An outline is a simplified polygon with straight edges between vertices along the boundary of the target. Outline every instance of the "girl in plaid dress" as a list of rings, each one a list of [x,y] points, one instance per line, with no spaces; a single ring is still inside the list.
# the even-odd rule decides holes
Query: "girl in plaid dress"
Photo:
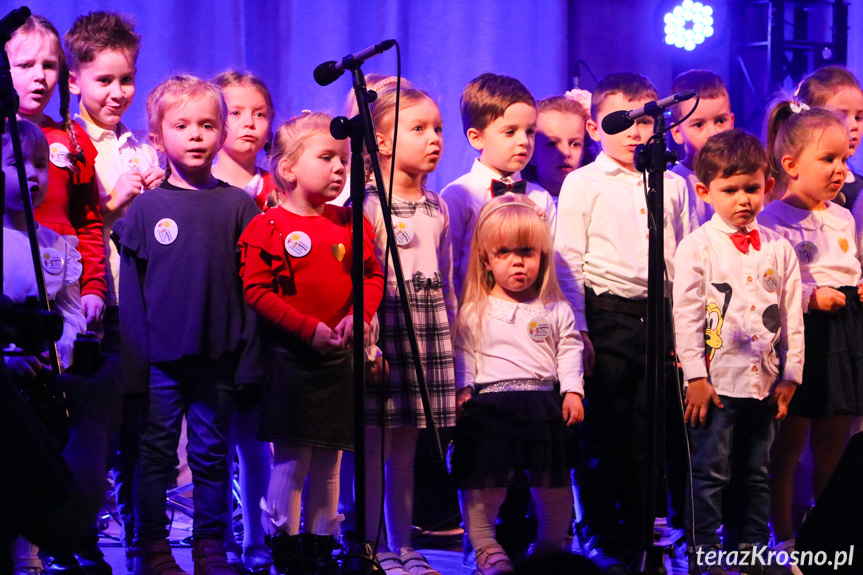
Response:
[[[447,207],[437,194],[423,188],[424,177],[435,169],[440,159],[443,145],[441,115],[435,102],[422,91],[402,86],[391,205],[393,224],[426,381],[428,385],[433,418],[438,426],[453,426],[455,421],[454,368],[450,326],[455,317],[456,300],[452,286],[451,245]],[[375,189],[369,188],[364,204],[365,215],[373,223],[375,231],[375,253],[388,274],[383,309],[381,346],[390,369],[388,376],[378,385],[368,384],[366,397],[367,485],[367,533],[376,534],[380,518],[381,470],[380,461],[382,440],[386,459],[384,509],[387,536],[376,557],[389,575],[429,575],[438,573],[411,546],[410,535],[413,506],[413,473],[415,449],[419,432],[426,424],[392,265],[386,266],[386,236],[379,198]],[[384,180],[389,182],[393,147],[396,85],[392,82],[375,85],[378,96],[372,107]]]

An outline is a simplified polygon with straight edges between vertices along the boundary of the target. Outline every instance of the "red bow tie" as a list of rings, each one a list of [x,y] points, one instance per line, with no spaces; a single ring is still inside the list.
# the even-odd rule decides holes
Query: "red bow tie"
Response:
[[[739,250],[744,254],[748,253],[750,243],[756,250],[760,250],[761,243],[759,234],[757,230],[752,230],[746,233],[735,233],[730,235],[730,237],[735,246]]]
[[[498,197],[508,192],[524,194],[526,193],[526,183],[523,179],[512,183],[507,183],[497,180],[492,180],[491,189],[492,197]]]

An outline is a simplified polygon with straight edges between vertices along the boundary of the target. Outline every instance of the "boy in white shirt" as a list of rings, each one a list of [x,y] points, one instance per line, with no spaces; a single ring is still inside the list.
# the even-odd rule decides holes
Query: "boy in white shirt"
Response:
[[[720,542],[716,532],[722,522],[721,493],[731,480],[732,471],[744,475],[735,479],[738,492],[740,549],[751,550],[738,555],[740,571],[761,573],[764,566],[753,548],[767,545],[769,537],[768,516],[770,500],[767,465],[777,423],[786,416],[788,404],[802,378],[804,350],[801,280],[798,260],[791,244],[776,232],[758,225],[755,218],[774,182],[768,174],[768,156],[756,136],[734,129],[708,139],[696,159],[697,194],[715,209],[712,219],[680,243],[675,258],[677,273],[674,282],[674,319],[677,349],[686,382],[685,419],[690,425],[692,481],[689,491],[694,502],[694,525],[689,507],[685,515],[690,548],[690,573],[725,573],[718,563]]]
[[[471,146],[480,152],[470,171],[445,187],[440,194],[449,209],[453,254],[454,288],[460,301],[462,296],[464,280],[467,273],[472,234],[479,214],[484,204],[494,197],[509,192],[525,194],[542,210],[553,234],[555,230],[556,208],[552,196],[536,184],[521,179],[521,171],[531,159],[534,150],[537,114],[535,100],[527,88],[518,80],[508,76],[484,73],[468,83],[463,92],[460,103],[463,128]]]
[[[694,165],[697,154],[711,136],[734,128],[734,115],[731,111],[730,99],[727,88],[721,77],[712,72],[704,70],[691,70],[678,75],[674,80],[671,87],[672,94],[687,91],[696,91],[699,95],[700,99],[697,107],[691,116],[679,126],[671,129],[671,133],[676,143],[684,146],[685,158],[673,167],[672,171],[683,177],[687,183],[690,204],[700,226],[710,219],[714,212],[713,207],[698,197],[695,188],[697,180],[694,170]],[[675,123],[687,115],[695,104],[693,99],[672,108],[672,118]]]
[[[642,175],[634,169],[634,149],[653,134],[653,120],[646,116],[626,130],[612,136],[601,128],[603,118],[613,111],[635,109],[657,98],[657,91],[647,78],[631,72],[605,76],[593,91],[587,130],[592,139],[600,142],[602,151],[594,162],[569,174],[562,185],[558,206],[559,224],[555,238],[556,265],[560,285],[574,309],[577,327],[583,334],[586,381],[586,405],[583,446],[586,464],[581,476],[582,500],[586,521],[600,553],[616,564],[636,561],[642,518],[647,425],[645,364],[648,261],[648,218]],[[664,178],[664,232],[665,261],[669,278],[673,278],[673,256],[678,242],[694,228],[684,180],[668,171]],[[685,457],[682,438],[678,432],[679,445],[669,451],[669,461]],[[674,372],[669,360],[667,380],[669,401],[677,398],[677,391],[671,388]],[[674,494],[682,497],[683,475]],[[679,410],[668,413],[671,427]]]

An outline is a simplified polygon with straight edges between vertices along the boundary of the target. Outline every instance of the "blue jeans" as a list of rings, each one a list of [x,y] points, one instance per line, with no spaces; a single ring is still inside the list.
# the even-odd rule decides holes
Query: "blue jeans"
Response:
[[[194,501],[193,534],[196,539],[224,539],[229,474],[227,463],[227,434],[234,403],[234,375],[237,363],[232,359],[213,361],[197,357],[187,357],[180,360],[151,364],[148,410],[141,439],[135,489],[136,542],[167,538],[169,521],[166,512],[166,493],[176,479],[177,453],[183,416],[187,419],[188,463],[193,475]]]
[[[692,532],[692,507],[694,499],[695,545],[717,545],[721,542],[716,532],[723,520],[721,498],[734,473],[736,487],[733,518],[726,518],[726,530],[734,522],[740,543],[767,543],[770,535],[768,524],[770,497],[768,482],[769,453],[778,424],[774,419],[777,407],[771,404],[769,398],[763,400],[719,396],[724,410],[710,404],[707,424],[696,428],[689,427],[692,463],[692,481],[687,491],[685,520],[687,536]]]

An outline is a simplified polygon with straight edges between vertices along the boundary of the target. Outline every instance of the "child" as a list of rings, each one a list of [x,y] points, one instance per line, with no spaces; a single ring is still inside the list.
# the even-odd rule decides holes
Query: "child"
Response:
[[[456,371],[457,403],[463,410],[463,418],[458,422],[451,469],[460,492],[460,502],[468,536],[476,553],[478,574],[487,575],[510,572],[513,565],[495,538],[494,525],[509,482],[516,471],[527,471],[531,494],[536,504],[539,529],[534,551],[548,552],[560,550],[572,516],[572,495],[566,443],[568,427],[582,421],[582,343],[570,308],[556,282],[551,234],[533,202],[520,195],[506,194],[485,204],[474,229],[468,272],[456,341]]]
[[[261,150],[268,149],[272,138],[272,125],[274,110],[272,99],[269,91],[260,79],[251,74],[230,70],[217,75],[213,82],[222,88],[228,107],[228,134],[225,144],[220,151],[213,169],[214,176],[234,186],[244,189],[262,210],[266,209],[268,199],[276,190],[272,175],[267,171],[256,166],[256,158]]]
[[[273,442],[275,459],[265,506],[275,573],[304,572],[332,573],[331,557],[340,520],[337,514],[339,467],[342,451],[353,447],[351,346],[353,330],[351,268],[352,255],[350,210],[326,203],[338,196],[345,184],[348,146],[329,135],[330,117],[319,112],[300,115],[282,125],[276,135],[272,156],[273,174],[282,204],[255,218],[241,237],[242,273],[246,301],[264,319],[261,333],[266,351],[266,373],[259,439]],[[365,330],[379,305],[383,289],[383,276],[373,250],[371,225],[364,220],[364,308]],[[301,499],[305,532],[299,536]]]
[[[448,209],[437,194],[423,188],[423,179],[437,167],[443,148],[441,115],[436,103],[423,91],[402,87],[391,206],[393,224],[434,419],[438,427],[452,427],[455,423],[455,395],[452,339],[456,304],[452,283],[452,246],[450,238]],[[378,528],[381,503],[381,441],[385,446],[386,472],[384,505],[387,533],[377,559],[389,575],[423,575],[436,573],[422,556],[412,549],[410,538],[414,493],[413,466],[419,429],[427,427],[393,269],[390,262],[384,308],[384,356],[389,366],[389,374],[381,385],[367,386],[366,416],[367,474],[366,532],[372,540]],[[384,182],[389,182],[394,136],[395,84],[376,89],[378,96],[371,108],[377,132],[380,161]],[[387,267],[385,259],[387,237],[377,190],[372,186],[367,192],[363,210],[375,229],[375,254],[383,267]]]
[[[781,420],[803,374],[803,324],[799,265],[792,246],[778,234],[759,226],[755,218],[773,183],[764,149],[757,137],[737,129],[708,138],[696,157],[697,194],[715,209],[710,221],[682,240],[675,255],[674,315],[677,349],[687,385],[685,419],[690,425],[692,476],[687,495],[685,519],[690,548],[690,574],[707,572],[711,565],[704,561],[705,553],[720,546],[717,530],[722,522],[721,498],[733,475],[742,504],[741,550],[769,543],[768,513],[770,502],[767,471],[770,447],[775,434],[774,420]]]
[[[140,46],[140,36],[135,33],[132,22],[120,15],[109,12],[93,12],[76,19],[64,36],[70,73],[69,86],[71,93],[79,96],[79,114],[74,117],[98,152],[94,167],[103,218],[104,251],[108,289],[106,310],[102,322],[104,329],[102,349],[117,353],[119,349],[119,302],[118,298],[120,254],[110,237],[113,224],[124,216],[134,196],[161,183],[165,173],[159,166],[157,154],[152,146],[139,142],[120,119],[133,101],[135,93],[136,62]],[[132,564],[130,554],[134,541],[133,477],[137,457],[143,408],[137,395],[123,395],[124,414],[119,441],[119,454],[114,466],[114,486],[118,510],[123,522],[123,543],[127,551],[128,566]]]
[[[460,103],[463,128],[469,142],[480,154],[470,171],[445,187],[441,194],[449,209],[453,251],[453,270],[456,295],[461,298],[468,265],[470,250],[470,238],[482,206],[491,199],[507,191],[525,193],[543,210],[551,230],[555,229],[556,209],[550,194],[535,184],[521,181],[521,172],[533,156],[536,127],[536,106],[534,98],[522,83],[511,77],[485,72],[467,84],[463,92]]]
[[[800,84],[797,94],[799,101],[810,106],[829,109],[845,120],[849,133],[849,158],[854,156],[858,148],[863,130],[863,92],[856,77],[848,70],[839,66],[825,66],[806,77]],[[845,184],[833,202],[852,211],[863,185],[863,176],[855,173],[849,169]]]
[[[567,96],[556,96],[537,102],[537,120],[535,153],[524,171],[525,178],[537,184],[550,193],[556,205],[562,184],[566,176],[581,165],[584,155],[586,140],[586,123],[589,118],[589,93],[585,92],[588,103],[587,107]]]
[[[96,151],[86,134],[70,117],[68,71],[58,32],[48,20],[33,14],[13,35],[6,48],[10,61],[12,79],[19,97],[18,115],[40,126],[48,139],[50,152],[49,185],[45,199],[35,213],[36,219],[43,225],[62,235],[77,237],[83,265],[81,280],[81,299],[88,325],[98,321],[104,310],[107,291],[104,260],[103,225],[93,168]],[[59,83],[60,89],[60,112],[63,119],[62,125],[45,115],[44,110]]]
[[[652,135],[653,121],[645,116],[628,129],[612,136],[601,129],[602,119],[612,111],[635,109],[658,97],[654,86],[644,77],[630,72],[605,76],[593,91],[588,131],[592,139],[600,142],[602,151],[594,162],[571,173],[564,182],[559,201],[560,222],[567,222],[558,229],[555,239],[556,262],[562,290],[573,307],[578,328],[584,337],[585,357],[586,383],[588,400],[584,442],[588,465],[582,477],[581,492],[586,522],[596,539],[597,550],[617,562],[625,561],[638,547],[642,519],[645,440],[645,369],[648,230],[647,209],[641,174],[634,169],[634,148]],[[666,216],[663,228],[666,266],[669,278],[673,278],[673,256],[679,241],[693,229],[685,182],[679,176],[666,172],[664,207]],[[670,405],[677,406],[677,390],[671,386],[675,372],[669,367],[667,397]],[[680,433],[674,410],[667,418],[671,429]]]
[[[690,208],[695,214],[699,225],[703,224],[711,219],[714,210],[711,204],[702,200],[696,192],[697,179],[694,169],[697,154],[711,135],[734,129],[734,115],[731,111],[730,100],[727,88],[721,77],[712,72],[704,70],[691,70],[678,75],[674,80],[671,87],[672,94],[687,91],[696,91],[700,98],[697,107],[691,116],[682,124],[672,129],[671,134],[677,144],[684,146],[685,157],[671,170],[685,179],[688,187]],[[672,107],[672,118],[675,123],[688,114],[695,105],[695,98]]]
[[[806,340],[805,364],[802,385],[789,405],[788,416],[779,429],[771,454],[771,520],[778,549],[790,552],[795,545],[791,514],[795,468],[809,436],[813,460],[813,494],[817,500],[824,489],[844,449],[852,416],[863,415],[863,376],[858,359],[863,352],[863,310],[860,299],[861,268],[853,219],[849,212],[832,201],[846,183],[849,135],[846,125],[831,112],[786,100],[773,105],[768,120],[768,149],[772,152],[771,164],[777,183],[779,201],[772,202],[759,217],[760,224],[782,234],[794,247],[801,264],[802,294]]]
[[[243,301],[235,248],[241,232],[259,211],[246,193],[214,179],[210,167],[225,136],[226,109],[220,88],[192,76],[178,75],[157,86],[147,99],[147,118],[152,142],[167,161],[167,177],[160,186],[136,198],[125,219],[114,226],[121,246],[120,294],[124,392],[149,394],[149,410],[141,439],[135,494],[136,530],[135,575],[183,574],[173,558],[167,538],[166,493],[174,477],[182,418],[186,417],[189,441],[187,451],[194,487],[193,555],[196,575],[230,575],[223,545],[229,477],[227,467],[227,433],[231,415],[236,381],[243,381],[237,372],[238,358],[248,338],[249,321]]]

